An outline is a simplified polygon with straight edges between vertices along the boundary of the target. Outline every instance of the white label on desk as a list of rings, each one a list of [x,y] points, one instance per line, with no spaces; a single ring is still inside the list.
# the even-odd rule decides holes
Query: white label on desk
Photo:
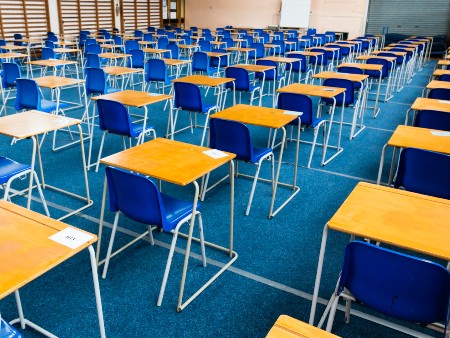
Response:
[[[160,96],[163,94],[157,93],[149,93],[146,95],[151,96]]]
[[[439,103],[448,104],[450,104],[450,101],[448,100],[439,100]]]
[[[93,238],[93,236],[77,229],[72,227],[68,227],[63,230],[49,237],[49,239],[68,247],[72,249],[76,249],[77,248],[88,241]]]
[[[443,136],[450,137],[450,132],[444,131],[431,131],[432,135],[437,136]]]
[[[335,90],[336,89],[328,88],[324,88],[323,91],[334,92]]]
[[[285,110],[283,113],[283,114],[290,115],[300,116],[303,115],[303,112],[299,112],[295,111]]]
[[[215,149],[208,149],[210,150],[203,151],[203,153],[215,159],[223,158],[228,156],[228,154],[222,151]]]

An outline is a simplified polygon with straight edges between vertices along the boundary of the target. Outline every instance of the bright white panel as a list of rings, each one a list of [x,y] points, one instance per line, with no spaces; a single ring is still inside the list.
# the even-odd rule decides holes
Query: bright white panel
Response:
[[[281,14],[280,21],[280,27],[306,28],[309,27],[309,20],[310,14],[311,0],[282,0]]]

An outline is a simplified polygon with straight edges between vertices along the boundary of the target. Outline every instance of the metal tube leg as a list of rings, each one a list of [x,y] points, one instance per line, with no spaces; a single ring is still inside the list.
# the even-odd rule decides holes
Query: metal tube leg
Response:
[[[173,236],[169,253],[168,258],[166,263],[166,267],[164,273],[159,295],[157,303],[157,306],[161,306],[169,274],[174,251],[176,242],[177,241],[178,233],[179,226],[178,225]]]
[[[100,337],[102,338],[106,337],[104,323],[101,298],[99,285],[97,267],[94,249],[93,249],[92,245],[88,247],[90,257],[91,265],[93,280],[95,296],[96,300],[97,314],[99,322],[100,333]]]
[[[25,329],[25,320],[24,316],[21,302],[20,297],[19,290],[15,291],[15,298],[18,312],[20,323],[22,329]]]
[[[110,259],[116,231],[119,218],[120,212],[116,212],[115,216],[112,230],[109,243],[106,257],[105,261],[104,270],[103,268],[102,278],[105,279],[109,265],[109,263]]]

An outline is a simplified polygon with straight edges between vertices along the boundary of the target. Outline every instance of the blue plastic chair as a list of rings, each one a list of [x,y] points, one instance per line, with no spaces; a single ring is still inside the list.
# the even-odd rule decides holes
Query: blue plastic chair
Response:
[[[233,90],[233,105],[237,104],[236,103],[236,91],[240,92],[239,93],[239,103],[241,103],[242,97],[242,92],[246,92],[250,93],[250,105],[254,104],[253,103],[255,92],[258,91],[259,93],[259,105],[261,105],[261,86],[251,85],[249,75],[245,69],[231,66],[225,69],[225,77],[230,78],[236,79],[232,82],[224,84],[227,90]]]
[[[192,201],[184,201],[161,193],[153,182],[147,177],[134,173],[111,167],[106,167],[106,174],[109,196],[109,207],[111,211],[115,213],[115,217],[110,239],[102,277],[105,278],[108,270],[110,259],[116,253],[131,244],[147,236],[148,236],[152,246],[154,243],[152,232],[156,227],[174,235],[173,236],[163,278],[157,303],[159,307],[162,302],[166,285],[170,270],[172,260],[180,227],[191,220],[193,209]],[[113,253],[112,249],[118,224],[120,213],[137,222],[147,224],[148,230],[124,246]],[[197,203],[197,209],[195,215],[198,220],[200,236],[200,242],[203,266],[206,267],[206,259],[203,232],[203,225],[201,215],[199,211],[200,203]]]
[[[295,58],[300,60],[300,61],[289,63],[286,66],[286,71],[290,71],[290,72],[294,73],[293,78],[293,82],[295,78],[295,74],[297,74],[298,78],[298,83],[301,83],[302,81],[303,80],[306,85],[310,80],[312,76],[312,69],[309,68],[307,62],[306,58],[304,55],[296,53],[290,53],[289,56],[291,58]],[[302,74],[306,75],[302,78]]]
[[[206,75],[211,76],[217,73],[218,71],[219,70],[210,66],[210,59],[208,55],[204,52],[195,52],[193,53],[192,64],[192,73],[198,73]]]
[[[450,114],[441,111],[425,110],[421,110],[416,112],[413,125],[417,127],[442,130],[446,131],[450,131]]]
[[[428,98],[436,99],[441,100],[450,101],[450,89],[440,88],[434,88],[436,89],[432,89],[429,91]]]
[[[210,114],[214,111],[217,111],[217,106],[213,104],[208,104],[203,102],[201,93],[200,89],[197,85],[189,83],[181,82],[174,82],[174,108],[173,108],[176,112],[174,117],[172,134],[178,132],[187,128],[190,128],[192,133],[192,124],[188,127],[182,129],[176,132],[176,124],[179,110],[182,110],[190,112],[205,114],[206,115],[203,129],[202,138],[200,144],[203,147],[204,142]]]
[[[179,48],[177,44],[175,43],[170,43],[164,48],[170,51],[165,53],[164,54],[164,58],[177,59],[179,59]]]
[[[443,74],[445,75],[441,75],[438,80],[443,81],[450,82],[450,74]]]
[[[24,46],[24,43],[20,41],[15,41],[18,40],[23,39],[23,38],[22,34],[18,33],[16,33],[13,35],[14,39],[14,45],[19,46]]]
[[[200,50],[202,52],[211,52],[212,50],[212,46],[210,42],[211,41],[204,40],[200,40],[198,44],[199,44]]]
[[[6,63],[2,63],[2,85],[5,92],[5,96],[2,105],[2,110],[0,111],[0,115],[6,108],[6,104],[10,96],[12,90],[16,90],[17,85],[16,80],[21,77],[21,73],[20,68],[18,64],[11,62]],[[6,115],[6,110],[5,113]]]
[[[265,56],[265,51],[264,44],[262,43],[251,43],[248,48],[256,49],[254,50],[256,51],[251,51],[248,53],[248,57],[249,61],[253,61],[255,64],[257,59],[264,58]]]
[[[157,48],[160,49],[166,49],[166,48],[169,43],[169,42],[168,38],[163,36],[164,37],[159,37],[157,43]]]
[[[402,187],[406,190],[432,196],[448,199],[450,199],[450,177],[448,173],[450,169],[450,156],[441,153],[437,153],[415,148],[406,148],[402,150],[396,176],[394,183],[394,188]]]
[[[16,81],[17,91],[15,103],[15,108],[17,111],[26,110],[36,110],[49,113],[56,111],[57,107],[57,103],[52,101],[46,100],[41,98],[41,94],[38,86],[35,80],[31,79],[19,78]],[[60,110],[68,107],[68,104],[60,101],[59,106]]]
[[[145,58],[145,54],[143,50],[141,49],[132,49],[130,52],[131,57],[129,59],[130,65],[129,63],[129,68],[140,69],[144,71],[146,61]],[[134,75],[136,74],[131,74],[131,78],[132,86],[134,85]],[[144,75],[145,74],[141,73],[142,77],[142,81],[144,81]],[[138,77],[139,80],[139,73],[137,73]]]
[[[107,81],[107,75],[103,69],[99,67],[89,67],[85,69],[86,79],[85,85],[86,87],[86,94],[91,96],[96,94],[101,95],[112,93],[120,91],[119,89],[109,87]]]
[[[102,53],[102,47],[97,43],[90,43],[92,44],[88,44],[85,49],[86,53],[88,53],[97,54],[97,55]]]
[[[266,159],[270,159],[272,168],[272,188],[273,190],[274,170],[274,158],[272,148],[266,148],[254,147],[251,140],[250,132],[247,126],[239,122],[215,118],[210,119],[209,147],[211,148],[236,154],[236,160],[237,160],[256,165],[256,173],[255,173],[245,215],[249,215],[257,181],[262,163]],[[207,186],[209,177],[209,172],[203,190],[203,198],[207,190]]]
[[[146,64],[145,69],[145,80],[148,85],[147,91],[151,92],[151,83],[155,83],[157,89],[159,90],[159,84],[161,84],[161,90],[164,95],[166,87],[171,87],[172,83],[171,81],[176,78],[173,76],[169,76],[165,61],[161,59],[149,59]]]
[[[346,246],[342,270],[336,291],[330,301],[331,308],[326,331],[331,331],[338,302],[341,297],[348,300],[348,311],[350,307],[350,301],[357,301],[369,307],[386,315],[402,320],[419,323],[423,326],[436,322],[443,322],[447,324],[450,300],[450,272],[442,266],[427,260],[404,254],[364,242],[354,241]]]
[[[148,126],[144,129],[142,124],[138,124],[132,123],[130,116],[126,107],[122,103],[115,101],[103,99],[99,99],[97,102],[97,108],[99,116],[99,127],[103,132],[96,167],[96,173],[99,166],[104,143],[107,132],[108,133],[114,134],[122,136],[124,150],[125,148],[126,150],[125,137],[129,137],[131,145],[131,138],[137,138],[136,146],[143,143],[145,135],[151,134],[156,139],[156,133],[153,126]]]
[[[275,93],[276,89],[281,87],[285,85],[286,79],[278,73],[278,68],[276,62],[269,60],[257,60],[256,65],[272,66],[276,68],[262,72],[255,72],[255,78],[261,81],[264,79],[268,86],[267,85],[268,90],[266,95],[273,97],[273,106],[275,106]],[[265,93],[261,93],[263,97]],[[271,88],[271,82],[272,84],[272,91]]]
[[[130,54],[130,51],[134,49],[140,49],[138,41],[134,40],[127,40],[125,43],[125,52],[126,54]]]
[[[102,64],[101,60],[98,54],[88,53],[85,55],[86,61],[86,68],[99,68],[103,65]]]
[[[18,331],[10,324],[5,320],[2,318],[0,318],[0,337],[7,338],[23,338],[23,335]]]
[[[307,127],[312,127],[314,131],[314,135],[311,149],[308,162],[307,167],[310,168],[317,140],[318,133],[321,127],[323,128],[323,138],[325,141],[326,126],[326,122],[324,119],[315,117],[313,111],[313,104],[311,98],[305,95],[292,93],[279,93],[278,97],[278,101],[277,105],[278,109],[282,109],[290,111],[302,112],[302,115],[300,117],[302,127],[309,128]],[[294,126],[298,126],[298,119],[294,119],[289,125]],[[293,140],[291,136],[289,140]]]
[[[135,30],[134,33],[134,37],[142,38],[143,36],[143,31],[139,30]]]

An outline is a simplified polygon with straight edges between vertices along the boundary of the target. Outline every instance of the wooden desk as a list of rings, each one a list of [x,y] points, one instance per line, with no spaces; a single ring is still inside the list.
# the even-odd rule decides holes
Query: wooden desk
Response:
[[[143,50],[145,54],[156,54],[157,57],[160,58],[162,57],[164,53],[170,53],[171,55],[171,50],[167,49],[151,48],[144,48]]]
[[[292,69],[292,63],[296,62],[300,62],[301,60],[297,58],[287,57],[282,57],[268,56],[270,57],[266,57],[259,59],[262,60],[266,60],[275,62],[277,65],[282,64],[287,65],[285,64],[290,64],[291,66],[289,70],[289,75],[287,76],[286,85],[290,84],[290,81]],[[280,70],[279,69],[280,73],[282,72],[281,68]],[[286,78],[285,74],[282,75]]]
[[[14,138],[18,140],[27,139],[31,139],[33,143],[31,161],[31,168],[27,208],[30,209],[31,199],[31,194],[33,186],[32,182],[32,178],[35,166],[36,158],[37,153],[41,175],[41,183],[43,188],[49,188],[75,197],[87,203],[86,205],[58,219],[60,220],[64,219],[74,214],[91,206],[93,202],[90,198],[88,180],[86,169],[82,130],[80,125],[81,121],[76,119],[45,113],[33,110],[0,117],[0,134]],[[38,151],[38,141],[37,136],[43,134],[63,128],[66,128],[77,125],[79,130],[80,146],[83,167],[86,193],[86,197],[77,195],[52,186],[45,183],[43,167],[40,154]]]
[[[407,111],[405,121],[405,125],[409,124],[408,123],[409,118],[409,114],[411,111],[415,111],[415,112],[423,110],[429,110],[438,111],[446,113],[450,113],[450,101],[449,101],[434,99],[420,97],[415,99],[415,101],[409,110]],[[413,122],[415,118],[415,113],[414,115]]]
[[[186,249],[182,276],[179,294],[177,310],[181,311],[205,289],[237,259],[238,255],[233,249],[234,190],[234,154],[228,153],[226,157],[215,159],[203,153],[207,148],[161,138],[157,138],[147,142],[102,159],[101,163],[111,166],[128,170],[181,186],[185,186],[192,183],[195,189],[193,204],[193,208]],[[183,303],[183,295],[191,244],[196,212],[199,195],[199,187],[197,180],[213,170],[229,162],[230,192],[230,241],[228,249],[205,241],[205,244],[228,253],[230,261],[226,264],[193,295]],[[99,256],[103,223],[103,211],[100,218],[97,251],[97,262]],[[102,210],[104,210],[106,197],[106,179],[102,202]]]
[[[441,88],[446,89],[450,89],[450,82],[446,81],[431,80],[426,86],[426,89],[436,89]]]
[[[27,70],[27,78],[30,71],[31,77],[33,77],[33,71],[32,66],[36,66],[53,68],[53,75],[56,76],[56,69],[57,67],[61,67],[61,73],[63,73],[66,66],[75,66],[76,77],[78,78],[79,74],[78,69],[78,64],[76,61],[62,60],[33,60],[35,61],[30,61],[24,62],[28,65]]]
[[[379,98],[382,79],[382,70],[383,66],[378,64],[353,63],[343,63],[338,66],[338,68],[343,67],[351,67],[358,68],[365,71],[369,70],[372,71],[378,71],[379,73],[379,77],[377,91],[374,105],[373,109],[374,109],[373,119],[374,117],[375,119],[378,114],[380,109],[378,107]],[[388,95],[388,88],[386,88],[386,94],[385,101],[389,100]]]
[[[446,75],[450,75],[450,70],[442,69],[438,69],[434,70],[434,71],[432,75],[432,78],[441,77],[439,76]]]
[[[297,337],[306,338],[340,338],[333,334],[293,318],[286,315],[280,315],[276,322],[267,335],[266,338],[299,338]]]
[[[365,129],[365,125],[363,124],[365,111],[363,111],[360,115],[359,110],[365,107],[365,102],[367,95],[368,86],[366,82],[369,76],[361,74],[340,73],[334,72],[321,72],[316,74],[311,78],[315,79],[315,78],[324,80],[325,79],[342,79],[349,80],[355,83],[360,83],[361,89],[359,92],[358,105],[354,107],[354,112],[353,117],[351,123],[347,123],[343,122],[342,124],[350,124],[351,126],[350,136],[350,140],[357,136],[361,131]],[[361,120],[359,126],[359,131],[355,132],[357,126],[357,122],[358,116],[361,116]]]
[[[20,288],[31,282],[86,248],[89,250],[97,310],[101,337],[105,337],[105,332],[100,292],[94,250],[91,245],[97,241],[96,236],[80,229],[75,229],[92,236],[89,240],[75,249],[69,248],[48,238],[70,226],[58,221],[2,200],[0,204],[0,249],[0,259],[2,263],[0,267],[0,300],[10,294],[15,293],[19,313],[19,317],[10,323],[20,323],[23,330],[27,324],[43,334],[49,333],[46,330],[26,319],[23,315],[19,292]],[[77,321],[70,320],[75,325],[80,325]]]
[[[333,100],[333,104],[331,110],[329,123],[330,123],[324,143],[324,149],[322,157],[322,161],[321,165],[324,166],[325,165],[341,153],[342,153],[343,149],[340,145],[341,139],[343,116],[344,107],[342,106],[341,112],[341,116],[339,124],[338,142],[336,146],[329,146],[329,139],[333,123],[334,123],[334,116],[336,105],[336,96],[345,92],[344,88],[333,87],[313,85],[305,84],[295,83],[288,86],[283,87],[278,89],[277,92],[282,93],[282,92],[299,94],[318,97],[322,97]],[[325,159],[328,147],[333,148],[338,151],[328,159]]]
[[[230,48],[225,48],[225,50],[232,53],[232,52],[236,52],[236,60],[237,62],[240,58],[241,53],[244,53],[245,55],[244,59],[244,63],[248,63],[248,56],[251,51],[256,51],[256,49],[254,48],[250,48],[232,47],[228,47]],[[255,64],[256,62],[256,52],[255,54]]]
[[[191,66],[190,68],[192,61],[190,60],[184,60],[176,59],[162,58],[167,66],[174,67],[176,68],[175,77],[178,78],[181,74],[182,67],[186,65],[188,66],[187,73],[190,74],[191,74]]]
[[[301,124],[299,120],[298,128],[295,161],[294,168],[293,183],[292,185],[278,182],[284,148],[286,137],[286,131],[285,126],[290,122],[300,117],[298,115],[286,114],[285,110],[265,107],[239,104],[226,109],[211,116],[211,118],[219,118],[229,120],[237,121],[242,123],[274,129],[281,129],[283,134],[280,146],[280,151],[278,163],[270,207],[269,214],[269,219],[272,219],[283,207],[289,203],[292,199],[300,190],[296,183],[298,163],[298,154]],[[274,204],[278,185],[286,186],[293,190],[292,194],[285,200],[281,206],[274,211]],[[271,183],[271,180],[267,180]]]
[[[0,53],[1,59],[5,59],[7,63],[8,62],[11,62],[12,59],[21,58],[28,58],[28,56],[30,55],[26,54],[11,52],[7,52],[3,53]]]
[[[360,182],[347,198],[332,218],[324,227],[311,309],[309,324],[313,325],[324,258],[328,231],[330,229],[394,246],[450,261],[450,228],[448,222],[448,216],[450,212],[450,200],[438,198],[372,184]]]
[[[118,53],[106,52],[105,53],[101,53],[97,55],[101,58],[107,59],[109,65],[115,66],[117,65],[117,61],[121,59],[125,59],[124,60],[131,56],[131,54]]]
[[[450,60],[438,60],[438,64],[437,65],[442,67],[443,69],[447,69],[448,66],[450,66]]]
[[[399,125],[396,129],[391,137],[383,147],[379,168],[377,184],[380,184],[386,148],[389,146],[394,148],[391,165],[388,186],[391,185],[397,148],[415,148],[437,152],[450,155],[450,137],[445,136],[433,135],[433,132],[439,132],[439,130],[435,130],[423,128],[401,125]]]
[[[122,77],[121,88],[121,90],[124,90],[125,86],[125,77],[140,73],[142,74],[143,78],[145,73],[144,69],[119,66],[105,66],[107,67],[103,67],[103,69],[107,75],[111,75],[115,77],[114,81],[114,85],[117,86],[117,78]],[[145,87],[145,81],[142,81],[142,91],[144,91]]]
[[[62,54],[62,60],[66,60],[67,59],[66,55],[69,54],[78,53],[81,62],[85,62],[83,60],[83,54],[81,49],[77,48],[54,48],[54,52]]]

